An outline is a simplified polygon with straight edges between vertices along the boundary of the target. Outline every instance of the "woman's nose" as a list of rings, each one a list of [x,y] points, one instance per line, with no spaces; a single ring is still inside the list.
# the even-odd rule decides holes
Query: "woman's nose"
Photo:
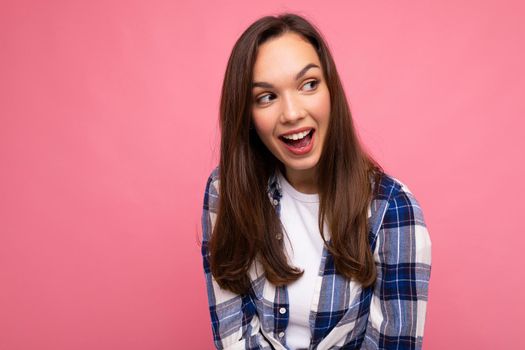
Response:
[[[287,122],[294,121],[303,117],[304,113],[302,105],[298,96],[289,93],[287,94],[283,94],[282,114],[281,118],[283,122]]]

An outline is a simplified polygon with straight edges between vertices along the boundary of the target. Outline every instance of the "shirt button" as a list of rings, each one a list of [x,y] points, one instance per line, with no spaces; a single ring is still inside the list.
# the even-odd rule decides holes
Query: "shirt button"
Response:
[[[278,334],[279,338],[280,338],[284,337],[285,333],[283,332],[281,332]]]
[[[286,312],[286,308],[282,307],[279,309],[280,314],[285,314]]]

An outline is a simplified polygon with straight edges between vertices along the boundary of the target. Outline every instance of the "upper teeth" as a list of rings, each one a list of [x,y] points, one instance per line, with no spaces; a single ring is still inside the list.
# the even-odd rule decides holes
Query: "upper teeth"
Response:
[[[296,140],[304,138],[305,136],[309,134],[311,130],[308,130],[306,131],[294,134],[288,135],[283,135],[283,137],[287,139],[291,139]]]

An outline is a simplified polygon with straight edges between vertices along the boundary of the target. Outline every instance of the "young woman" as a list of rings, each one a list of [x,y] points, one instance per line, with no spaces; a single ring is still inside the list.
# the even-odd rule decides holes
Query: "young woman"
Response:
[[[220,349],[420,349],[422,344],[431,262],[431,243],[420,206],[405,184],[386,173],[363,149],[358,140],[342,85],[328,47],[316,28],[301,16],[284,14],[276,17],[268,16],[255,21],[238,39],[230,56],[223,83],[220,111],[221,143],[220,162],[208,179],[204,196],[202,252],[215,346]]]

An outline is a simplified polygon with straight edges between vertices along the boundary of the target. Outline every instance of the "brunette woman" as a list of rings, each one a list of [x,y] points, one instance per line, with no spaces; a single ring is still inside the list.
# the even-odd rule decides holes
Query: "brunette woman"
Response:
[[[262,17],[247,28],[236,43],[231,53],[224,78],[220,110],[221,145],[220,162],[208,179],[204,196],[202,252],[214,341],[217,349],[420,349],[422,345],[431,265],[431,243],[419,203],[404,183],[388,174],[366,153],[358,140],[345,94],[331,54],[319,31],[304,18],[293,14]]]

